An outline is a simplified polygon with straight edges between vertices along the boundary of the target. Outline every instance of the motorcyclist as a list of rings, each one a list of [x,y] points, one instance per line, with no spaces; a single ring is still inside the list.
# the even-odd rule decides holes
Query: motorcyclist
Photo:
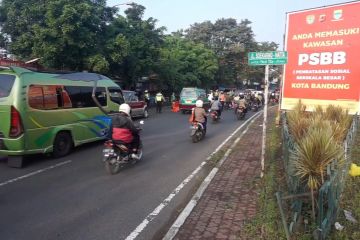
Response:
[[[262,97],[260,93],[256,92],[255,95],[255,101],[258,103],[259,107],[262,103]]]
[[[128,104],[124,103],[119,106],[119,113],[112,116],[111,131],[112,135],[112,139],[115,144],[124,143],[130,146],[132,153],[132,158],[136,159],[138,158],[137,151],[139,147],[140,143],[139,129],[135,126],[130,116],[130,112],[131,108]]]
[[[235,108],[235,112],[236,114],[236,109],[241,107],[245,108],[244,109],[245,114],[247,111],[247,106],[248,104],[243,94],[240,94],[234,98],[234,103],[236,104],[237,108]]]
[[[238,107],[243,107],[244,109],[245,114],[247,111],[247,102],[244,97],[244,95],[240,95],[239,98],[240,96],[239,104],[238,102]]]
[[[207,114],[204,108],[203,107],[203,101],[201,100],[197,100],[195,104],[196,107],[192,109],[192,119],[191,121],[192,123],[197,122],[202,124],[204,128],[205,133],[206,132],[207,118]]]
[[[226,98],[226,97],[224,92],[222,90],[219,97],[219,99],[221,103],[222,108],[225,104]]]
[[[221,115],[221,113],[222,105],[218,98],[219,97],[214,97],[214,101],[211,104],[210,109],[216,111],[217,111],[219,119]]]

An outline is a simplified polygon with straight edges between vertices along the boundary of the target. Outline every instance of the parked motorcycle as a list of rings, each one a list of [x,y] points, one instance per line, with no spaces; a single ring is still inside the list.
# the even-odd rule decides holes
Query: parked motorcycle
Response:
[[[117,174],[124,165],[130,164],[134,164],[142,159],[143,149],[142,143],[140,139],[140,142],[139,147],[136,156],[136,158],[133,157],[133,153],[131,147],[126,143],[116,142],[116,143],[112,140],[108,140],[104,143],[103,156],[103,161],[107,172],[112,175]],[[141,126],[145,122],[141,121],[140,121]],[[139,130],[141,130],[140,127]]]
[[[202,123],[197,122],[193,122],[191,128],[190,137],[192,138],[192,142],[195,143],[201,141],[205,136],[206,132]]]
[[[217,111],[215,110],[211,110],[210,115],[213,123],[217,122],[219,119],[220,118]]]
[[[244,119],[246,114],[245,112],[245,108],[242,106],[240,106],[236,108],[236,116],[238,120],[242,120]]]

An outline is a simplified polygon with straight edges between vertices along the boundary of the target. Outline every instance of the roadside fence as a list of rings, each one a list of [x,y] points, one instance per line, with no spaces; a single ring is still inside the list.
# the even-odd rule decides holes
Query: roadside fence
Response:
[[[295,175],[295,171],[294,164],[291,159],[291,155],[294,149],[294,141],[289,131],[286,121],[286,116],[282,114],[283,140],[282,148],[283,154],[283,161],[287,186],[287,196],[282,196],[281,192],[276,193],[277,200],[285,232],[287,239],[291,239],[291,237],[294,233],[299,225],[303,225],[302,228],[306,230],[309,229],[307,218],[309,214],[307,212],[311,208],[309,199],[311,195],[306,188],[305,184],[301,184],[300,178]],[[335,223],[339,208],[340,197],[344,187],[346,179],[349,175],[348,173],[351,163],[351,149],[356,133],[359,121],[357,116],[354,116],[351,126],[344,141],[343,145],[345,156],[345,161],[340,164],[337,159],[331,164],[327,166],[327,179],[317,193],[317,207],[316,222],[317,228],[313,234],[316,239],[323,240],[329,235],[331,228]]]

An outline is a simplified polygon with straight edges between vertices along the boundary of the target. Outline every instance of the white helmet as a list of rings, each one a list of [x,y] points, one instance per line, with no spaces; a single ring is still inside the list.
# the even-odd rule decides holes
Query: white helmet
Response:
[[[195,106],[196,104],[196,107],[202,108],[203,106],[203,101],[201,100],[197,100]]]
[[[131,109],[129,105],[125,103],[124,103],[120,105],[119,108],[119,112],[122,112],[130,116],[130,111]]]

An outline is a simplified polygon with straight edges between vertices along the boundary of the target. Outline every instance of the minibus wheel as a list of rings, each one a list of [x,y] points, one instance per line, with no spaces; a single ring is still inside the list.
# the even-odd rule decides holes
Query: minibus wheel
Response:
[[[70,133],[66,132],[62,131],[64,132],[59,132],[56,136],[53,145],[53,156],[57,158],[60,157],[62,157],[68,154],[71,150],[73,146],[73,142]]]

